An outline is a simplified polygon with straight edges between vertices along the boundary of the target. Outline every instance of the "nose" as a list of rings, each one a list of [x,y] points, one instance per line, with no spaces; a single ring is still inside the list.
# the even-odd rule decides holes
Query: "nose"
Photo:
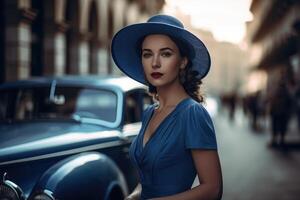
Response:
[[[160,68],[160,62],[159,55],[154,55],[152,61],[152,68]]]

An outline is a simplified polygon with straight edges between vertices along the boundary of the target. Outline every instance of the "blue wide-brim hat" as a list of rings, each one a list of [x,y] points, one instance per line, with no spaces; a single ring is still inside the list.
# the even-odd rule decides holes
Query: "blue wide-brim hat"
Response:
[[[184,44],[178,46],[186,46],[184,51],[189,60],[192,62],[192,69],[199,73],[197,77],[201,79],[206,76],[210,68],[210,64],[211,64],[209,52],[201,40],[197,36],[186,30],[181,22],[172,16],[164,15],[155,15],[148,20],[147,22],[130,25],[123,28],[115,34],[112,40],[111,52],[113,60],[120,70],[133,79],[143,84],[147,84],[147,81],[145,80],[141,58],[141,44],[143,40],[147,35],[156,34],[161,34],[168,35],[171,39],[175,39],[177,46],[179,41],[179,43]]]

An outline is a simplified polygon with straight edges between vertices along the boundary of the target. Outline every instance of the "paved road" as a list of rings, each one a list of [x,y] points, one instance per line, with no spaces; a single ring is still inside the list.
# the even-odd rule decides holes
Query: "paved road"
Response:
[[[300,146],[289,147],[284,150],[276,148],[269,148],[267,144],[270,138],[269,130],[260,131],[260,133],[256,133],[250,130],[248,125],[248,121],[241,112],[237,112],[234,122],[229,121],[227,113],[225,111],[215,116],[214,121],[216,130],[223,173],[224,185],[223,200],[300,200]],[[300,141],[300,134],[291,131],[287,137],[288,142]]]

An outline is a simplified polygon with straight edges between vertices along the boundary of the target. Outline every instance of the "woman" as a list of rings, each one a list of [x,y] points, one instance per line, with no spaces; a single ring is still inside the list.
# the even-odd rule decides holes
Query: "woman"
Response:
[[[114,37],[112,43],[112,56],[117,66],[131,78],[149,86],[149,91],[154,94],[158,102],[145,110],[140,132],[133,142],[130,149],[130,156],[140,175],[140,182],[136,188],[126,199],[188,200],[215,199],[220,199],[222,195],[222,180],[221,169],[217,151],[217,144],[212,121],[207,112],[200,103],[203,99],[198,93],[202,78],[208,73],[210,66],[210,58],[207,49],[199,39],[183,27],[182,23],[173,17],[165,15],[157,15],[152,17],[145,23],[134,24],[121,29]],[[194,179],[198,174],[200,185],[191,189]]]

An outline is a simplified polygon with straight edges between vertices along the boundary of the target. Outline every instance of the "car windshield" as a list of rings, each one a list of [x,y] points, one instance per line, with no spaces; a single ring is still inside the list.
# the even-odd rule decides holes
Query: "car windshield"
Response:
[[[39,87],[11,89],[1,89],[0,108],[0,121],[30,120],[37,119],[54,119],[58,118],[63,119],[73,119],[90,118],[110,122],[114,122],[116,119],[117,105],[117,97],[115,93],[107,90],[93,89],[78,87],[61,87],[57,86],[54,90],[49,87]]]

